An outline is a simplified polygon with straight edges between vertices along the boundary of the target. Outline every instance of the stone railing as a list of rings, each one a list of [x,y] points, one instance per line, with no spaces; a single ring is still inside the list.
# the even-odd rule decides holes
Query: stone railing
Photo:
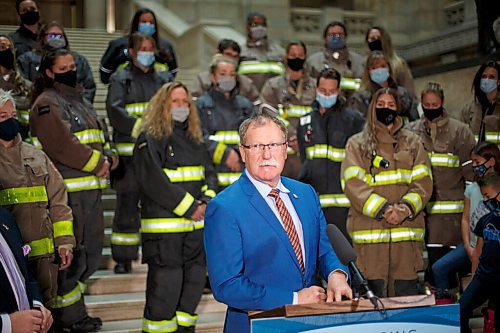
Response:
[[[308,8],[299,8],[295,7],[290,9],[290,15],[291,25],[295,33],[310,33],[318,36],[322,28],[320,25],[322,21],[322,10],[318,9]]]
[[[444,7],[444,11],[447,25],[450,27],[454,27],[463,24],[465,20],[465,2],[463,1],[456,1],[452,3],[451,3]]]

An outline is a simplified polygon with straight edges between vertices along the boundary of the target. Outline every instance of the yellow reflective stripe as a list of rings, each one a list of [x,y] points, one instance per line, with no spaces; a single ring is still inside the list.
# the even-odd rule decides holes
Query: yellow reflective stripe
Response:
[[[29,124],[30,115],[30,111],[28,110],[18,110],[20,109],[16,110],[17,116],[19,123],[24,124]]]
[[[101,143],[105,143],[104,131],[97,129],[89,129],[82,131],[73,133],[78,139],[80,143],[84,144]]]
[[[81,299],[82,295],[83,292],[79,282],[78,282],[77,286],[72,290],[66,294],[61,296],[58,295],[56,298],[55,303],[52,308],[63,308],[68,307],[76,303]]]
[[[142,127],[142,118],[138,118],[135,122],[131,132],[131,137],[135,139],[137,139],[140,134]]]
[[[241,172],[223,172],[217,174],[218,181],[218,185],[221,186],[228,186],[235,182],[241,176]]]
[[[138,233],[120,233],[112,232],[111,237],[111,244],[116,245],[140,245],[140,234]]]
[[[131,156],[133,155],[134,143],[116,143],[115,146],[115,148],[120,156]]]
[[[460,163],[459,156],[451,154],[452,153],[444,154],[431,152],[429,153],[428,153],[431,163],[432,166],[437,167],[446,167],[455,168],[460,167]]]
[[[216,192],[213,190],[208,190],[203,192],[205,196],[212,198],[214,198],[216,196]]]
[[[405,200],[411,204],[414,213],[417,214],[423,209],[423,202],[421,196],[417,193],[412,192],[405,194],[402,198],[402,200]]]
[[[381,229],[366,230],[356,231],[350,232],[349,234],[354,244],[364,244],[387,243],[391,242],[414,241],[424,241],[425,229],[423,228],[403,228]]]
[[[219,142],[217,145],[213,155],[213,160],[214,164],[220,164],[222,161],[223,156],[226,148],[227,146],[226,144],[222,143]]]
[[[362,210],[363,214],[370,217],[375,218],[377,212],[380,208],[386,201],[383,197],[379,196],[378,194],[372,193],[366,201],[364,205]]]
[[[25,187],[11,188],[0,190],[0,205],[3,206],[16,204],[20,204],[42,202],[47,202],[48,199],[45,186],[41,186]]]
[[[81,170],[85,172],[90,172],[96,169],[97,166],[99,162],[101,156],[101,152],[93,149],[92,154],[87,162],[83,167]]]
[[[179,167],[176,169],[172,169],[164,168],[163,170],[166,174],[172,183],[183,182],[197,181],[201,181],[205,179],[205,166],[185,166],[183,167]]]
[[[380,172],[374,175],[366,174],[366,171],[360,167],[354,166],[347,168],[344,172],[344,177],[342,180],[342,187],[344,188],[347,181],[353,178],[357,178],[371,186],[391,185],[401,183],[406,183],[410,184],[414,181],[422,178],[426,176],[432,177],[431,170],[425,165],[421,164],[415,166],[412,170],[400,169]]]
[[[177,322],[176,317],[174,317],[170,320],[155,321],[144,318],[143,317],[142,330],[145,332],[155,333],[172,332],[176,332],[178,328],[177,326]]]
[[[333,207],[350,207],[350,202],[348,198],[347,198],[345,194],[320,194],[319,197],[320,203],[322,208]]]
[[[304,116],[313,110],[312,106],[304,105],[296,105],[290,104],[285,106],[279,103],[278,108],[279,114],[286,118],[298,118]]]
[[[43,238],[41,239],[35,240],[30,242],[29,245],[31,249],[31,250],[28,255],[30,258],[42,255],[54,253],[55,249],[53,240],[49,238]]]
[[[413,167],[411,175],[411,180],[412,182],[419,179],[423,178],[427,176],[431,178],[432,180],[432,173],[430,169],[425,165],[424,164],[420,164]]]
[[[233,144],[239,144],[240,140],[239,136],[238,131],[218,131],[214,134],[209,136],[210,141],[211,140],[230,145]]]
[[[426,207],[426,209],[427,213],[432,214],[445,214],[458,213],[462,213],[464,208],[464,201],[459,200],[457,201],[443,201],[429,202]]]
[[[358,91],[361,85],[361,79],[349,78],[341,77],[340,87],[343,90]]]
[[[238,67],[238,74],[262,74],[271,73],[279,75],[283,75],[285,72],[285,66],[280,62],[268,62],[262,61],[264,62],[256,61],[242,61]]]
[[[493,143],[500,144],[500,132],[486,132],[485,137],[486,141],[492,142]]]
[[[69,220],[61,220],[63,221],[58,221],[53,223],[54,237],[55,238],[65,236],[74,236],[73,229],[73,222]]]
[[[150,102],[139,102],[137,103],[133,103],[127,104],[125,105],[125,109],[127,113],[129,116],[138,117],[142,116],[143,112],[146,110],[149,103]]]
[[[334,162],[342,162],[345,157],[345,149],[340,148],[336,148],[326,144],[317,144],[306,148],[306,156],[308,160],[323,158],[328,159]]]
[[[198,221],[194,221],[189,219],[183,218],[145,218],[141,220],[141,226],[140,233],[167,233],[186,232],[190,232],[196,229],[195,223],[203,229],[204,220]]]
[[[89,190],[103,189],[107,188],[108,180],[104,179],[94,176],[84,176],[86,177],[81,177],[64,179],[68,192],[76,192],[80,191]]]
[[[204,220],[199,220],[201,221],[193,221],[193,226],[195,230],[203,229],[204,227]]]
[[[191,315],[188,313],[180,311],[176,311],[177,322],[179,326],[188,327],[190,327],[195,326],[197,321],[198,317],[197,315]]]
[[[40,142],[37,137],[31,137],[31,141],[34,146],[39,149],[43,149],[43,147],[41,143]]]
[[[169,66],[166,64],[161,63],[157,62],[155,62],[154,65],[154,70],[158,72],[164,71],[168,71],[169,70]]]
[[[187,191],[185,195],[178,205],[174,208],[173,212],[177,215],[179,216],[183,216],[189,209],[191,207],[195,200],[193,196],[188,192]]]

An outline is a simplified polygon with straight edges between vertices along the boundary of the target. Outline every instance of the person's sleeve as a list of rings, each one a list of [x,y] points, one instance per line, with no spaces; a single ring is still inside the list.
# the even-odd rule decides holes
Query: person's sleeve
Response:
[[[340,271],[344,273],[347,279],[349,279],[348,268],[342,264],[334,251],[330,242],[327,236],[326,225],[326,220],[320,204],[319,199],[313,187],[309,185],[314,201],[314,206],[316,210],[317,224],[318,222],[319,230],[318,261],[319,272],[325,281],[328,281],[329,275],[335,271]]]
[[[30,77],[30,68],[31,68],[29,59],[26,54],[23,54],[17,58],[17,70],[21,75],[24,78],[32,81],[33,78]]]
[[[342,185],[349,200],[352,208],[364,215],[376,219],[380,219],[386,207],[391,204],[384,196],[377,194],[371,186],[367,182],[366,176],[369,172],[366,161],[366,157],[362,156],[360,148],[349,140],[346,146],[345,158],[341,166]]]
[[[347,102],[347,106],[355,110],[361,114],[365,117],[366,117],[367,113],[367,107],[364,101],[363,97],[362,92],[358,91],[354,92]]]
[[[462,171],[463,176],[466,181],[474,181],[474,175],[472,169],[472,162],[465,166],[462,166],[462,164],[470,160],[470,155],[475,145],[475,139],[473,134],[470,128],[464,126],[461,131],[459,138],[455,138],[459,144],[459,152],[458,150],[460,167]]]
[[[67,190],[62,177],[51,161],[46,156],[46,167],[48,171],[48,176],[46,180],[46,186],[49,205],[49,215],[53,225],[53,233],[55,246],[58,247],[62,245],[71,245],[73,248],[76,244],[73,229],[73,222],[72,211],[68,204]]]
[[[77,71],[80,71],[81,83],[85,89],[84,96],[89,102],[93,104],[96,91],[96,85],[93,77],[92,70],[86,58],[82,55],[78,55],[80,66]]]
[[[120,133],[127,135],[137,135],[138,130],[142,121],[141,118],[133,117],[127,113],[125,101],[127,94],[127,85],[125,81],[118,78],[116,74],[111,77],[111,79],[108,88],[108,93],[106,101],[106,106],[107,114],[113,129]]]
[[[80,143],[78,139],[70,130],[70,124],[61,118],[61,111],[58,105],[48,98],[39,98],[30,111],[30,125],[35,131],[37,137],[42,146],[45,153],[53,160],[63,164],[71,168],[95,174],[99,171],[105,161],[105,157],[100,151],[92,149],[90,146]]]
[[[412,213],[409,218],[410,220],[417,216],[425,207],[431,197],[433,188],[433,184],[430,161],[429,157],[419,138],[418,140],[414,140],[413,144],[415,148],[414,155],[415,157],[413,167],[411,171],[411,182],[409,185],[407,193],[401,198],[400,203],[406,204],[410,209]]]
[[[99,71],[100,75],[101,83],[108,84],[111,76],[116,70],[119,65],[128,61],[128,57],[121,48],[117,47],[118,40],[114,40],[108,43],[108,47],[101,59]]]
[[[207,203],[213,198],[214,198],[218,190],[217,183],[217,174],[214,166],[207,149],[202,152],[203,156],[203,162],[205,170],[205,181],[202,187],[202,195],[200,199],[203,202]],[[206,148],[205,144],[202,145]]]
[[[7,313],[3,313],[1,314],[0,315],[0,332],[3,333],[12,333],[12,330],[10,318],[8,314]]]
[[[256,283],[243,274],[244,268],[242,241],[242,235],[236,219],[227,208],[219,204],[216,199],[208,204],[205,215],[204,239],[207,261],[207,265],[212,289],[215,299],[227,305],[244,311],[257,310],[266,310],[293,303],[293,292],[288,288],[270,287]]]
[[[278,94],[273,88],[270,81],[272,79],[268,79],[265,83],[261,91],[260,98],[263,104],[265,103],[270,105],[277,109],[278,105]]]
[[[190,218],[198,206],[197,202],[193,195],[180,186],[171,182],[166,174],[163,170],[161,160],[161,153],[157,147],[153,140],[148,140],[143,133],[135,146],[133,156],[133,165],[135,172],[135,177],[139,185],[142,195],[177,215],[181,217]]]

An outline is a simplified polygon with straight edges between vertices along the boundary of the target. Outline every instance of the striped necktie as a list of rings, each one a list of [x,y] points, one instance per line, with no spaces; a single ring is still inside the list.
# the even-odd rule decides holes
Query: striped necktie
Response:
[[[278,189],[272,189],[268,196],[274,198],[276,206],[281,217],[283,222],[286,233],[287,233],[299,263],[302,272],[304,272],[304,263],[302,255],[302,252],[298,235],[291,216],[284,203],[280,197]]]

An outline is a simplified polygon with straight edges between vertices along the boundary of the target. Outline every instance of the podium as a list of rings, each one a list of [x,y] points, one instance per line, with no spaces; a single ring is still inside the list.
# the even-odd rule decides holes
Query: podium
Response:
[[[376,310],[369,300],[345,301],[330,303],[299,305],[288,305],[267,311],[255,311],[249,313],[250,324],[252,333],[285,333],[304,332],[327,333],[460,333],[460,317],[458,304],[446,305],[435,305],[434,295],[423,295],[421,296],[413,296],[386,298],[380,300],[384,307],[383,311]]]

